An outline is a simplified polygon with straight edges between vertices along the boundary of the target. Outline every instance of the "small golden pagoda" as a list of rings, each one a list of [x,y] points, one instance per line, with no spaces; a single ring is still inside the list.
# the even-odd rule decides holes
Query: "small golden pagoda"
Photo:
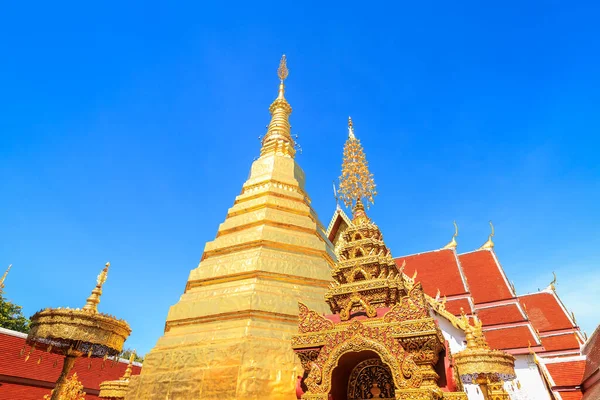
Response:
[[[141,374],[131,378],[127,399],[153,400],[224,399],[293,399],[297,376],[301,374],[302,367],[290,348],[290,338],[297,330],[298,300],[321,312],[326,312],[326,304],[322,301],[331,279],[330,272],[334,265],[333,249],[305,191],[305,174],[293,158],[296,152],[289,119],[292,110],[284,95],[288,71],[285,55],[278,68],[279,88],[277,97],[270,106],[271,120],[262,141],[260,157],[253,162],[249,177],[221,225],[214,240],[207,243],[199,265],[191,271],[185,290],[178,303],[171,307],[167,317],[164,334],[145,358]]]
[[[465,393],[443,393],[437,384],[438,375],[434,369],[444,345],[444,338],[430,311],[430,307],[420,284],[403,274],[403,268],[396,265],[378,227],[366,214],[363,199],[370,204],[377,192],[361,144],[354,134],[353,123],[349,119],[349,135],[344,150],[344,158],[340,180],[340,199],[353,210],[352,222],[345,231],[339,254],[339,261],[332,272],[334,282],[325,297],[333,315],[324,316],[302,303],[298,304],[300,309],[298,332],[292,339],[292,347],[302,362],[304,374],[300,389],[303,399],[344,399],[353,400],[374,398],[419,400],[449,398],[466,399]]]
[[[99,398],[107,400],[123,400],[127,394],[130,378],[131,378],[133,362],[135,357],[135,352],[132,352],[129,359],[129,363],[124,374],[120,379],[111,381],[105,381],[100,384],[100,389]]]
[[[118,319],[113,316],[97,312],[102,292],[102,287],[106,280],[110,263],[107,263],[97,278],[97,283],[82,309],[60,308],[47,308],[36,313],[31,318],[31,323],[26,342],[30,347],[29,355],[36,349],[64,356],[64,360],[62,370],[51,396],[52,400],[67,400],[66,393],[71,390],[67,384],[67,378],[77,358],[82,357],[109,358],[117,355],[121,352],[124,342],[132,331],[126,321]],[[27,354],[25,361],[29,358]]]
[[[463,310],[462,318],[465,328],[467,348],[454,355],[455,361],[462,383],[478,385],[481,390],[485,400],[510,400],[510,395],[504,390],[504,382],[516,379],[514,368],[515,357],[503,351],[491,350],[482,331],[482,323],[477,317],[473,317],[473,325],[470,324],[468,319]]]

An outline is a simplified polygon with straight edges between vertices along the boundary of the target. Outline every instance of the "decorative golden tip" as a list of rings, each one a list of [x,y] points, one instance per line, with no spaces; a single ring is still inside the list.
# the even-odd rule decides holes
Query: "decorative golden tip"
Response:
[[[488,239],[480,248],[480,250],[487,249],[493,249],[494,245],[494,243],[492,239],[494,237],[495,233],[494,227],[491,220],[490,219],[489,223],[491,230],[491,232],[489,236],[488,235]]]
[[[289,73],[289,71],[287,67],[286,56],[287,55],[283,54],[280,61],[279,67],[277,71],[278,72],[278,76],[282,82],[288,77]]]
[[[348,117],[348,135],[349,139],[355,139],[354,131],[353,126],[353,122],[351,118],[352,117]]]
[[[355,139],[353,123],[350,117],[348,123],[349,136],[344,145],[342,168],[342,174],[339,179],[340,183],[339,188],[340,198],[347,207],[357,208],[359,205],[364,208],[361,199],[364,199],[368,208],[370,204],[374,204],[374,198],[377,194],[376,187],[373,177],[369,170],[365,154],[359,139]]]
[[[267,127],[267,131],[262,140],[261,156],[269,154],[278,154],[289,157],[294,157],[296,151],[294,141],[291,135],[291,126],[289,122],[289,117],[292,111],[292,108],[285,98],[285,88],[284,81],[287,77],[289,73],[286,61],[286,56],[283,54],[278,70],[278,74],[280,81],[278,95],[269,108],[271,115],[271,121]]]
[[[130,355],[128,365],[124,374],[120,379],[121,380],[129,380],[131,376],[132,372],[132,365],[134,361],[136,353],[136,352],[137,351],[133,350]]]
[[[104,268],[98,276],[97,279],[97,285],[92,291],[91,295],[89,296],[83,309],[84,310],[92,312],[97,312],[97,306],[100,301],[100,297],[102,293],[102,287],[106,280],[109,267],[111,263],[107,262]]]
[[[4,287],[4,283],[9,272],[12,266],[12,264],[10,264],[4,273],[1,279],[0,280],[0,293]]]
[[[442,248],[445,249],[456,249],[457,247],[457,243],[456,238],[458,235],[458,227],[456,221],[453,221],[455,231],[450,242]]]
[[[553,276],[553,280],[550,283],[549,288],[553,290],[554,292],[556,289],[557,277],[554,271],[552,272]]]

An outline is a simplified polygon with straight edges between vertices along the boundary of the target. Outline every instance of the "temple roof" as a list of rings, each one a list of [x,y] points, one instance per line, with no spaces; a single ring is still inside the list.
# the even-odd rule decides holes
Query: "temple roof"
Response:
[[[526,309],[529,317],[533,325],[540,333],[558,330],[575,328],[576,326],[555,293],[551,288],[540,292],[519,296],[519,301]]]
[[[5,377],[0,384],[0,398],[26,400],[33,399],[40,400],[45,394],[49,394],[61,371],[63,357],[53,354],[38,350],[34,350],[26,362],[25,358],[29,351],[28,347],[22,357],[20,354],[25,345],[26,334],[0,328],[0,374]],[[82,357],[77,360],[73,369],[77,374],[87,394],[86,399],[97,399],[100,383],[106,380],[114,380],[122,376],[127,367],[128,360],[122,359],[115,363],[110,359],[105,361],[102,368],[103,360],[100,358],[86,358]],[[141,363],[133,363],[133,375],[140,374]],[[41,362],[37,364],[41,356]]]
[[[514,298],[514,294],[511,289],[507,278],[492,249],[484,249],[458,255],[460,264],[467,278],[468,285],[475,304],[487,303]]]

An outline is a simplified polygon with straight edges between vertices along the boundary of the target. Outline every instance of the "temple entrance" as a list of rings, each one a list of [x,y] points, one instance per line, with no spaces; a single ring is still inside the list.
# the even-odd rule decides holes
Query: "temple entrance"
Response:
[[[333,371],[332,375],[331,396],[332,400],[355,400],[378,399],[395,399],[395,388],[391,372],[388,366],[382,362],[380,357],[374,351],[363,351],[347,353],[340,357],[337,367]]]

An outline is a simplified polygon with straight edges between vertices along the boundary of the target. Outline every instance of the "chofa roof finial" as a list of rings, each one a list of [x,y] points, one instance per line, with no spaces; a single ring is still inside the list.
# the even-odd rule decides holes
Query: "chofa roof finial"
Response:
[[[454,249],[457,247],[457,243],[456,238],[458,235],[458,227],[456,221],[453,221],[455,231],[450,242],[443,247],[443,249]]]
[[[487,249],[493,249],[494,245],[494,243],[492,239],[494,237],[495,233],[494,227],[492,222],[490,219],[489,223],[491,230],[491,232],[489,236],[488,235],[488,239],[480,248],[480,250]]]

